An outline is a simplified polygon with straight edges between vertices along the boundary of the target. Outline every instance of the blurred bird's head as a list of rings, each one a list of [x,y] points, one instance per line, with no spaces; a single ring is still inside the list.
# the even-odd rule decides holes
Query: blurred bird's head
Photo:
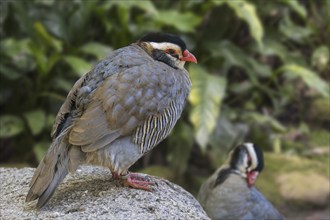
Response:
[[[166,33],[149,33],[140,39],[137,43],[154,59],[164,63],[174,68],[183,69],[185,62],[192,62],[197,63],[195,56],[186,49],[186,45],[183,40],[179,37],[175,35]]]
[[[256,145],[252,143],[245,143],[240,145],[239,145],[232,150],[230,154],[229,165],[231,169],[238,171],[240,175],[244,178],[246,178],[248,186],[250,187],[254,184],[259,173],[263,170],[264,166],[264,162],[263,153],[261,149]]]

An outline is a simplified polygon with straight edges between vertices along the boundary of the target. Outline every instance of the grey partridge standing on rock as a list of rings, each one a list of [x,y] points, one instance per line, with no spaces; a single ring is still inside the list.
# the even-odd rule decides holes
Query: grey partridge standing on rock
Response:
[[[253,186],[259,173],[262,171],[264,164],[263,153],[259,147],[251,143],[246,143],[236,147],[230,152],[229,159],[201,186],[198,196],[199,201],[206,212],[213,220],[222,219],[241,219],[248,220],[279,219],[285,219],[260,192]]]
[[[38,199],[37,207],[39,208],[46,204],[59,184],[69,172],[74,172],[80,164],[84,163],[108,167],[114,177],[123,179],[125,185],[150,191],[152,182],[148,182],[143,176],[128,172],[129,168],[141,157],[169,135],[180,116],[186,99],[190,91],[191,83],[188,72],[184,68],[185,61],[197,63],[196,58],[186,49],[186,45],[178,36],[162,33],[149,33],[137,42],[123,48],[116,50],[97,64],[77,81],[69,93],[58,113],[52,131],[52,143],[47,153],[37,168],[31,181],[30,188],[26,198],[27,202]]]

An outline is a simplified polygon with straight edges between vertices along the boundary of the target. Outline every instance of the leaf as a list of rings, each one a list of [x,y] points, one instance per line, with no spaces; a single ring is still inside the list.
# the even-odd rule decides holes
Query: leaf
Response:
[[[39,142],[33,146],[33,151],[38,161],[41,161],[45,155],[51,143],[48,141],[41,141],[43,142]]]
[[[45,111],[40,110],[36,110],[24,114],[24,116],[26,119],[29,127],[33,135],[36,135],[40,133],[44,127],[46,123],[46,116],[44,112]]]
[[[138,172],[148,174],[152,176],[158,176],[168,180],[173,181],[176,179],[173,174],[173,170],[169,167],[164,165],[150,165],[142,169],[139,169]]]
[[[298,60],[302,60],[302,57],[298,55],[294,52],[293,53],[288,51],[288,49],[279,41],[275,39],[271,39],[267,38],[264,41],[264,47],[262,48],[257,48],[258,52],[266,56],[278,56],[281,60],[282,62],[287,63],[295,63],[300,61]]]
[[[254,5],[246,1],[240,0],[234,0],[236,1],[228,0],[230,1],[226,1],[226,2],[230,8],[232,8],[235,12],[237,16],[244,20],[248,23],[251,36],[255,39],[258,44],[258,45],[262,47],[262,40],[264,33],[263,27],[261,21],[258,16]]]
[[[0,47],[2,52],[3,52],[10,57],[15,56],[17,56],[17,54],[23,54],[21,53],[31,54],[31,52],[29,48],[29,44],[31,41],[30,39],[26,39],[18,40],[11,38],[6,38],[0,42]]]
[[[164,10],[162,11],[158,11],[160,12],[156,15],[155,20],[157,22],[162,26],[166,25],[175,27],[178,30],[185,33],[190,32],[194,32],[196,26],[201,22],[201,18],[190,12],[181,12],[174,10]]]
[[[70,40],[70,36],[69,36],[71,32],[70,28],[70,24],[68,24],[67,19],[69,19],[64,17],[69,17],[69,15],[65,15],[65,13],[61,13],[61,16],[60,14],[55,12],[55,10],[51,10],[53,11],[48,11],[47,15],[47,19],[43,20],[43,23],[46,28],[52,35],[58,39],[62,40],[61,42],[69,43],[71,39]]]
[[[134,6],[145,11],[146,12],[151,15],[153,15],[157,14],[157,10],[151,1],[147,1],[146,0],[142,1],[138,1],[140,2],[134,1],[130,2],[130,5],[131,7]],[[127,1],[123,4],[127,5]]]
[[[232,83],[230,87],[230,91],[234,93],[236,95],[245,94],[249,92],[252,88],[253,86],[250,81],[246,80],[246,81],[234,83]]]
[[[268,115],[263,115],[259,113],[254,112],[252,113],[248,113],[245,115],[246,119],[259,124],[261,125],[266,124],[270,125],[273,129],[280,132],[284,132],[287,130],[285,126],[283,125],[276,119]]]
[[[215,57],[219,56],[224,58],[225,62],[224,66],[228,68],[234,66],[238,66],[244,69],[250,78],[253,83],[257,83],[257,76],[267,77],[271,76],[271,72],[270,67],[266,65],[259,62],[246,53],[240,48],[235,45],[229,41],[222,41],[224,42],[213,44],[215,43],[207,43],[207,47],[211,49],[211,54]]]
[[[46,55],[43,50],[40,46],[33,42],[30,42],[29,45],[30,50],[36,61],[37,65],[38,72],[42,74],[42,75],[46,75],[47,71],[47,59]]]
[[[210,135],[215,127],[216,125],[216,120],[220,112],[221,101],[223,98],[226,85],[226,81],[225,78],[217,76],[209,75],[205,69],[201,67],[193,66],[189,68],[191,77],[193,83],[191,92],[189,98],[189,100],[192,106],[192,110],[190,115],[190,119],[194,127],[195,135],[196,140],[203,150],[205,150],[206,146],[209,141]]]
[[[130,16],[129,12],[129,8],[125,7],[122,6],[124,5],[119,5],[121,6],[117,7],[117,14],[119,18],[120,24],[122,27],[126,27],[129,22],[129,18]]]
[[[55,121],[56,117],[55,115],[51,114],[49,114],[46,119],[46,127],[48,128],[52,128],[53,125]]]
[[[6,77],[7,79],[11,80],[15,80],[23,76],[22,72],[19,71],[11,67],[7,66],[4,65],[0,63],[0,75],[2,75]]]
[[[220,166],[223,161],[227,156],[228,151],[233,147],[243,142],[244,142],[249,130],[249,126],[247,124],[239,123],[234,123],[228,119],[230,116],[223,112],[217,121],[216,126],[210,140],[210,144],[212,148],[211,155],[209,154],[210,162],[215,169]]]
[[[118,6],[126,9],[129,10],[134,7],[143,10],[148,13],[152,15],[155,15],[157,12],[157,10],[151,1],[147,0],[143,0],[145,1],[105,1],[104,5],[102,6],[107,10],[116,5]]]
[[[227,0],[220,0],[222,1],[216,0],[212,0],[212,2],[214,5],[219,6],[225,3],[226,3]]]
[[[315,49],[312,56],[312,66],[322,71],[326,69],[329,65],[330,56],[329,55],[329,49],[326,45],[322,45]]]
[[[8,8],[10,2],[8,1],[3,1],[2,0],[1,5],[0,22],[1,28],[2,30],[4,21],[7,17],[9,13],[8,14],[9,10],[9,6]]]
[[[102,7],[103,8],[107,10],[108,10],[114,6],[118,6],[116,8],[121,27],[123,29],[127,28],[130,24],[129,23],[130,17],[130,13],[134,7],[135,8],[142,10],[144,13],[144,15],[149,16],[149,17],[154,16],[157,14],[157,10],[151,1],[147,0],[143,0],[145,1],[105,1],[105,2]],[[106,22],[107,29],[111,29],[111,27],[113,24]]]
[[[180,121],[174,128],[170,135],[168,139],[169,143],[168,147],[169,149],[167,156],[167,160],[173,169],[173,170],[178,178],[180,178],[187,168],[188,162],[190,156],[194,141],[191,137],[191,135],[193,132],[191,127],[182,121]]]
[[[35,0],[35,4],[38,4],[48,6],[52,6],[53,5],[55,0],[46,0],[48,1],[42,0]]]
[[[286,37],[290,39],[299,43],[302,43],[309,37],[313,34],[312,30],[307,27],[302,27],[295,24],[293,22],[288,14],[287,13],[284,17],[284,19],[280,22],[279,29]]]
[[[45,43],[54,48],[57,52],[61,52],[62,50],[62,42],[59,40],[58,40],[49,34],[42,23],[38,21],[34,23],[34,28],[38,35]]]
[[[89,42],[80,48],[81,50],[82,51],[86,53],[91,54],[95,56],[99,59],[101,59],[105,57],[113,50],[112,48],[102,44],[95,42]]]
[[[76,74],[76,75],[81,76],[90,70],[91,66],[91,64],[90,64],[84,60],[78,57],[72,56],[64,56],[63,58],[65,62],[69,65]]]
[[[305,7],[304,7],[296,0],[282,0],[282,2],[286,3],[288,5],[297,13],[303,18],[305,19],[307,15],[307,11],[306,11]]]
[[[57,78],[56,80],[55,78],[54,85],[55,83],[54,87],[58,89],[62,89],[60,90],[67,92],[71,90],[73,85],[72,83],[73,82],[67,79],[61,78]]]
[[[61,55],[57,53],[53,54],[49,57],[47,64],[47,68],[46,71],[48,74],[59,60],[60,62],[61,56]]]
[[[0,137],[2,138],[11,137],[17,135],[23,131],[24,127],[23,121],[18,117],[17,116],[9,115],[4,115],[0,117]]]
[[[29,47],[31,40],[27,39],[17,40],[10,38],[8,38],[1,41],[0,45],[0,49],[4,56],[0,57],[3,62],[1,68],[5,68],[7,70],[1,69],[1,70],[6,77],[10,79],[14,79],[20,76],[22,76],[27,72],[32,71],[35,69],[35,65],[36,65],[32,56],[32,52]],[[13,65],[6,65],[3,63],[10,63]],[[18,72],[18,74],[16,74],[12,72]],[[5,61],[8,59],[8,62]],[[14,74],[13,76],[12,73]]]
[[[322,79],[313,71],[309,69],[299,65],[295,64],[289,64],[281,67],[278,71],[287,73],[287,74],[300,77],[306,84],[307,85],[312,88],[319,92],[319,93],[325,97],[329,97],[329,85]]]

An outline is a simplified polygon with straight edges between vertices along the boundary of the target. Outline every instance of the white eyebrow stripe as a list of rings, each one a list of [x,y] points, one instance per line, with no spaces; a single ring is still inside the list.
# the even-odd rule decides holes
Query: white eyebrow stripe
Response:
[[[150,44],[151,44],[153,48],[157,49],[164,50],[169,48],[174,49],[179,52],[180,50],[181,52],[181,48],[177,45],[172,43],[166,42],[162,42],[158,43],[154,42],[150,42]]]
[[[244,144],[246,147],[248,151],[251,158],[251,163],[252,163],[251,167],[250,171],[251,170],[257,167],[258,163],[258,159],[255,151],[253,145],[253,143],[244,143]]]

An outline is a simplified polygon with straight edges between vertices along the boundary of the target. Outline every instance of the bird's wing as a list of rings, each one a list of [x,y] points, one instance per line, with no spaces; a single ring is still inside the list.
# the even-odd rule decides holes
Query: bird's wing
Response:
[[[54,139],[60,135],[65,135],[65,131],[69,131],[73,124],[75,120],[81,116],[84,112],[89,101],[91,96],[104,79],[114,74],[118,71],[118,66],[112,65],[110,64],[114,61],[116,61],[116,57],[121,57],[124,52],[130,48],[130,46],[116,50],[112,53],[106,58],[94,66],[92,70],[83,75],[74,85],[68,94],[66,99],[62,105],[55,119],[52,129],[51,133],[51,137]]]
[[[92,95],[86,109],[82,115],[74,124],[69,136],[69,142],[74,145],[81,145],[83,151],[88,152],[94,151],[103,147],[122,136],[132,136],[132,141],[141,147],[141,154],[154,146],[167,136],[170,131],[181,114],[185,98],[189,92],[190,82],[186,73],[172,68],[160,62],[150,59],[142,58],[147,54],[134,54],[130,57],[122,57],[126,60],[118,60],[124,68],[118,69],[118,73],[111,75],[102,82]],[[118,65],[115,61],[112,65]],[[131,62],[126,64],[122,62]]]
[[[68,94],[66,99],[62,105],[55,119],[55,121],[52,128],[51,135],[52,138],[56,138],[59,135],[68,127],[72,125],[72,121],[71,112],[72,108],[74,108],[74,100],[76,99],[77,91],[81,88],[84,81],[86,77],[89,73],[87,73],[81,77],[74,85]]]

